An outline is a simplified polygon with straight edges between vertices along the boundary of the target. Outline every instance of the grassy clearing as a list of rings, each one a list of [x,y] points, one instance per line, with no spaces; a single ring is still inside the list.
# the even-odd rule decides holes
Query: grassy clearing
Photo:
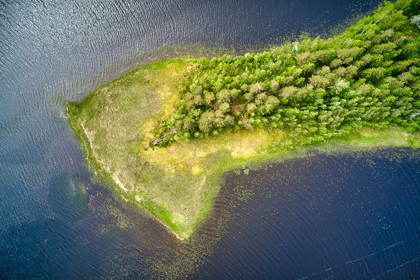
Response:
[[[271,145],[287,138],[287,133],[280,130],[269,130],[260,129],[232,132],[209,138],[176,143],[167,148],[149,148],[148,143],[152,139],[155,120],[163,114],[170,114],[172,106],[178,99],[178,85],[184,78],[183,74],[194,64],[193,58],[187,58],[165,59],[142,66],[118,79],[101,86],[78,103],[67,103],[67,110],[71,127],[79,139],[84,153],[95,176],[110,185],[115,194],[124,200],[144,208],[179,238],[186,239],[196,230],[212,207],[212,203],[219,190],[219,176],[229,170],[269,161],[277,161],[283,158],[300,156],[306,152],[303,148],[297,151],[271,150]],[[326,144],[316,145],[317,149],[326,151],[371,148],[382,146],[416,146],[417,140],[398,128],[381,131],[365,128],[345,137]]]
[[[180,238],[185,238],[189,236],[206,213],[200,213],[203,209],[202,204],[210,204],[212,197],[208,182],[203,184],[207,175],[194,176],[190,174],[174,174],[168,173],[158,166],[152,164],[139,154],[139,145],[142,135],[139,129],[147,120],[162,113],[163,106],[174,94],[171,90],[177,88],[176,84],[182,77],[182,73],[192,60],[186,58],[160,61],[141,67],[114,81],[104,85],[93,92],[79,103],[68,103],[67,108],[71,127],[81,141],[84,152],[94,173],[99,178],[104,178],[123,199],[142,206],[159,219],[165,225]]]

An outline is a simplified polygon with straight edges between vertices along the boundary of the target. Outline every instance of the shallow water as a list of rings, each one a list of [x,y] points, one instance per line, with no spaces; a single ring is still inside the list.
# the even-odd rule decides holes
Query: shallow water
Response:
[[[354,165],[352,157],[319,157],[293,161],[247,176],[226,175],[226,184],[216,202],[213,215],[194,240],[187,244],[180,244],[157,223],[134,209],[123,209],[107,189],[92,181],[80,149],[68,126],[63,107],[64,100],[79,100],[95,87],[156,56],[147,52],[167,45],[195,43],[241,49],[247,45],[255,47],[279,41],[283,38],[304,31],[320,33],[356,15],[374,8],[380,1],[367,2],[358,0],[324,1],[307,0],[291,1],[138,1],[16,1],[0,0],[0,278],[13,279],[31,278],[44,279],[147,278],[161,275],[200,278],[305,278],[314,279],[332,277],[359,278],[414,278],[418,273],[418,188],[418,161],[408,157],[409,150],[392,150],[391,155],[403,155],[399,162],[369,156],[360,160],[376,162],[374,167],[364,168]],[[178,47],[178,53],[185,53],[185,48]],[[251,196],[249,188],[254,189],[255,195]],[[246,187],[234,187],[239,182]]]

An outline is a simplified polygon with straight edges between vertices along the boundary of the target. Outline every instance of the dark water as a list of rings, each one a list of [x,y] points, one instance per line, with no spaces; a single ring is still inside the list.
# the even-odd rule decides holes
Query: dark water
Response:
[[[347,279],[418,279],[420,275],[420,162],[419,153],[408,149],[396,149],[360,155],[352,154],[336,156],[319,155],[292,160],[256,171],[250,171],[248,175],[237,175],[232,172],[225,177],[225,187],[232,189],[239,186],[247,186],[248,191],[253,194],[250,199],[239,204],[236,211],[237,216],[229,226],[229,232],[219,243],[208,264],[202,267],[199,275],[204,279]],[[217,268],[228,264],[227,268],[221,271]]]
[[[251,171],[249,176],[226,175],[226,184],[216,202],[214,214],[189,244],[180,244],[158,224],[134,209],[122,208],[106,188],[92,182],[79,147],[68,126],[63,107],[64,100],[78,100],[95,87],[150,59],[148,51],[173,44],[198,44],[239,48],[277,42],[283,37],[306,31],[317,33],[325,32],[357,14],[372,10],[380,1],[364,1],[358,0],[324,1],[307,0],[289,1],[59,1],[0,0],[0,279],[68,279],[186,277],[205,279],[237,278],[246,279],[264,278],[321,279],[336,277],[343,279],[414,279],[419,273],[419,163],[411,150],[393,150],[363,157],[356,161],[352,156],[332,157],[319,156],[284,163],[260,172]]]

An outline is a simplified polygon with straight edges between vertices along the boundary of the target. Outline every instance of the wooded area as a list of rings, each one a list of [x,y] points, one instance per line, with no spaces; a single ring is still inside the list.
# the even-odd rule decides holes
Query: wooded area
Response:
[[[263,126],[269,129],[281,129],[287,132],[289,140],[277,144],[286,148],[298,145],[306,145],[345,135],[354,129],[367,126],[377,128],[383,128],[395,125],[403,127],[409,132],[420,131],[420,50],[419,13],[420,1],[406,0],[393,3],[387,2],[371,16],[365,17],[350,27],[346,31],[328,39],[315,38],[289,43],[262,53],[248,53],[243,56],[233,57],[228,55],[207,59],[199,59],[191,70],[187,74],[187,80],[181,85],[180,100],[175,104],[173,114],[162,118],[156,132],[156,139],[160,138],[156,145],[166,146],[175,141],[187,141],[192,138],[201,138],[231,130],[246,129]]]

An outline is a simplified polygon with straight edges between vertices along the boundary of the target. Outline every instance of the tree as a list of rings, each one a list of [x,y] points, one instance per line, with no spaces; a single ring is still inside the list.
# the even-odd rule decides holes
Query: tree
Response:
[[[271,96],[268,96],[265,102],[265,104],[273,106],[273,109],[277,107],[280,103],[279,99],[274,96],[270,95]]]
[[[257,99],[264,102],[267,98],[266,92],[265,94],[264,92],[259,94],[256,96]]]
[[[319,75],[315,75],[310,78],[310,82],[313,86],[322,88],[326,88],[330,83],[328,79],[324,77]]]
[[[313,52],[311,55],[312,62],[318,62],[324,64],[328,63],[329,60],[333,57],[331,53],[329,51],[325,50],[318,50],[320,51]]]
[[[259,83],[254,83],[256,84],[252,84],[250,87],[249,92],[252,94],[256,94],[262,91],[263,89],[262,85]]]
[[[249,91],[249,85],[248,84],[244,84],[242,85],[241,85],[240,89],[245,93]]]
[[[352,78],[356,75],[358,74],[358,68],[356,66],[352,65],[351,65],[347,67],[346,68],[346,72],[347,78]]]
[[[312,74],[315,70],[315,64],[313,63],[309,63],[305,64],[301,66],[303,73],[303,75],[307,77],[311,75],[312,75]]]
[[[245,94],[244,97],[248,102],[252,101],[254,98],[254,94],[253,94],[249,92]]]
[[[212,92],[205,91],[204,94],[204,98],[207,105],[211,105],[212,103],[215,99],[214,93]]]
[[[346,76],[347,74],[346,68],[342,67],[340,67],[335,70],[334,71],[334,72],[337,76],[342,77]]]
[[[227,127],[251,129],[253,125],[273,128],[280,127],[289,129],[288,137],[291,142],[283,146],[306,145],[313,142],[344,135],[352,129],[367,125],[381,128],[391,124],[407,127],[411,132],[420,128],[420,118],[412,112],[420,109],[420,46],[418,25],[420,21],[416,16],[411,19],[411,23],[417,26],[411,26],[406,16],[418,10],[420,1],[414,0],[398,0],[395,5],[388,2],[373,15],[364,18],[344,32],[326,40],[319,38],[314,39],[302,38],[300,42],[287,43],[270,51],[242,56],[224,56],[219,58],[199,59],[194,70],[185,75],[186,79],[180,90],[180,101],[176,103],[173,114],[164,121],[159,131],[159,135],[166,133],[174,126],[197,137],[204,135],[221,133]],[[404,11],[398,10],[394,7],[403,7]]]
[[[248,105],[247,103],[246,109],[248,113],[251,113],[255,111],[257,107],[255,103],[249,103]]]
[[[196,128],[196,121],[191,118],[187,116],[187,117],[184,118],[183,123],[182,129],[187,132],[194,132],[194,131]]]
[[[235,122],[235,118],[234,117],[230,115],[226,115],[224,121],[224,126],[226,127],[233,126]]]
[[[298,89],[297,88],[293,86],[288,86],[290,87],[286,87],[282,89],[280,94],[283,98],[290,99],[288,98],[293,98],[296,93]]]
[[[310,52],[306,52],[302,53],[296,54],[296,60],[298,65],[302,65],[307,63],[310,62],[311,58],[311,56]]]
[[[413,43],[409,43],[402,47],[402,53],[408,56],[408,55],[419,52],[420,47],[420,43],[418,42],[411,42]]]
[[[230,91],[226,89],[224,89],[222,90],[216,94],[217,101],[221,103],[223,102],[227,102],[230,101],[231,95]]]
[[[343,65],[343,61],[340,59],[335,59],[329,64],[331,68],[336,68],[342,65]]]
[[[270,82],[270,91],[273,92],[277,91],[279,88],[279,82],[274,79],[273,78]]]
[[[203,99],[201,95],[195,95],[194,98],[194,105],[197,106],[203,105],[204,103]]]
[[[404,72],[398,76],[398,79],[406,84],[413,80],[414,76],[409,72]]]
[[[213,112],[212,111],[208,111],[204,113],[203,113],[199,120],[199,129],[203,132],[207,134],[210,133],[213,128],[213,122],[215,117]]]
[[[230,112],[230,107],[229,103],[225,103],[227,102],[223,103],[219,106],[219,110],[224,114],[228,112],[229,110]]]
[[[337,80],[334,86],[335,91],[338,93],[340,93],[344,90],[348,88],[349,88],[350,83],[344,80],[340,79],[338,80]]]
[[[377,81],[383,78],[385,74],[386,70],[384,68],[380,67],[376,68],[370,68],[363,71],[364,76],[368,79],[372,81]]]

